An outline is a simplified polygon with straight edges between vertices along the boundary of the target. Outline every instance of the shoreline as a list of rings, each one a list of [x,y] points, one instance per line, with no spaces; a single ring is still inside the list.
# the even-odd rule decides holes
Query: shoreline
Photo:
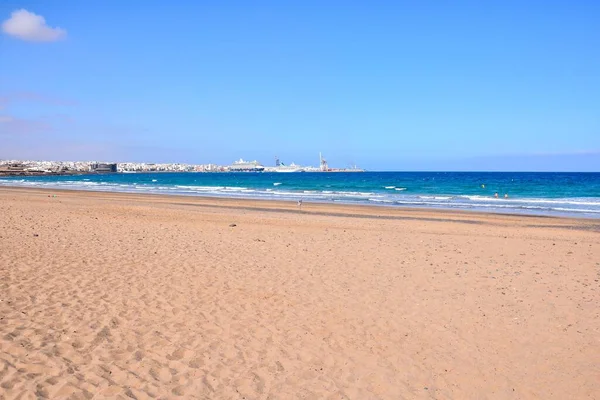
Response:
[[[481,223],[481,219],[487,220],[492,219],[523,220],[532,221],[538,219],[542,222],[551,220],[569,225],[576,229],[583,226],[600,232],[600,222],[597,218],[589,217],[525,214],[496,212],[477,210],[461,210],[446,208],[409,207],[368,204],[358,204],[319,202],[304,202],[301,210],[295,201],[287,200],[259,199],[193,195],[149,193],[140,193],[79,189],[33,188],[17,186],[0,186],[0,192],[20,192],[43,195],[50,193],[79,195],[83,197],[111,199],[116,200],[132,200],[168,204],[220,209],[290,213],[295,214],[358,218],[369,218],[397,220],[448,221],[471,223]]]
[[[308,204],[312,207],[339,207],[349,209],[355,208],[360,209],[380,210],[398,211],[406,213],[411,212],[424,212],[477,215],[503,216],[525,218],[548,218],[567,219],[587,221],[600,221],[600,216],[578,215],[574,212],[557,213],[549,214],[530,212],[516,212],[495,210],[491,211],[478,208],[468,209],[460,209],[448,207],[428,207],[381,204],[365,204],[346,202],[312,201],[304,200],[303,205],[304,210]],[[245,202],[263,205],[267,203],[283,205],[287,208],[293,205],[295,209],[296,200],[284,200],[263,198],[241,197],[234,197],[196,194],[144,193],[125,191],[98,190],[78,188],[48,188],[1,185],[0,189],[13,190],[67,192],[74,192],[87,193],[144,196],[187,199],[199,199],[208,202]]]

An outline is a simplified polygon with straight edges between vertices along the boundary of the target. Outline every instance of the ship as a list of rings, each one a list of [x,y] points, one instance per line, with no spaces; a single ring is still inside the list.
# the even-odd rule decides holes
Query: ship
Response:
[[[292,173],[297,172],[304,172],[304,168],[292,162],[290,165],[286,165],[280,161],[278,157],[276,157],[275,160],[275,168],[270,168],[268,172]]]
[[[241,158],[240,160],[233,162],[233,164],[229,166],[229,171],[234,172],[261,172],[265,170],[265,167],[261,165],[258,161],[254,160],[255,161],[245,161]]]

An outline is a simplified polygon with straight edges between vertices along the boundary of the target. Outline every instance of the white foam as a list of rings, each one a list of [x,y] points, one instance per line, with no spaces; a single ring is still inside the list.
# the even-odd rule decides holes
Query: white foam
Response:
[[[178,185],[166,185],[162,179],[160,186],[147,183],[132,183],[101,181],[102,177],[81,179],[73,178],[64,180],[34,179],[0,179],[0,185],[7,186],[49,187],[74,189],[142,193],[179,194],[189,196],[201,196],[290,200],[304,199],[317,202],[338,202],[356,204],[369,204],[445,208],[490,210],[500,212],[542,213],[547,214],[557,213],[581,215],[586,214],[595,217],[600,216],[600,197],[583,198],[535,198],[513,197],[509,199],[478,195],[420,195],[409,193],[400,193],[407,189],[390,185],[373,192],[331,190],[330,185],[327,190],[319,190],[289,189],[289,184],[284,191],[279,189],[282,182],[266,183],[264,188],[252,188],[233,186],[202,186],[198,184]],[[150,179],[155,183],[159,179]]]
[[[600,210],[584,209],[576,209],[570,208],[554,207],[556,208],[552,208],[552,210],[561,211],[572,212],[591,213],[600,213]]]
[[[473,200],[480,200],[498,202],[525,203],[554,204],[584,205],[600,206],[600,198],[565,198],[551,199],[529,198],[498,198],[475,195],[467,195],[465,196],[461,196]],[[589,200],[593,199],[593,201]]]
[[[394,202],[393,200],[389,200],[373,198],[369,198],[368,200],[373,202],[384,203],[388,203],[393,204]]]
[[[440,200],[449,200],[453,198],[449,196],[426,196],[420,195],[422,196],[417,196],[421,199],[425,199]]]

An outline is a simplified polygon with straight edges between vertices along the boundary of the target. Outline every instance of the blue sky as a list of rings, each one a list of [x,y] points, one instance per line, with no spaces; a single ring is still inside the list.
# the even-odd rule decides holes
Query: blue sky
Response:
[[[11,19],[14,11],[23,9],[45,18],[46,27],[32,33],[12,24],[0,36],[0,158],[86,159],[227,164],[240,157],[260,160],[270,166],[276,154],[284,161],[316,165],[321,150],[333,166],[343,167],[353,163],[369,169],[413,170],[600,170],[600,3],[593,1],[388,1],[359,2],[337,1],[213,1],[191,2],[125,1],[16,1],[0,2],[0,22]]]

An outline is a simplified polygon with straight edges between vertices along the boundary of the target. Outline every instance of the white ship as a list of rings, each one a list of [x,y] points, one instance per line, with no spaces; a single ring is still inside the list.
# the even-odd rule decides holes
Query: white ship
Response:
[[[304,172],[304,168],[293,163],[289,165],[281,165],[280,167],[276,167],[275,172],[289,173],[290,172]]]
[[[229,166],[229,171],[234,172],[260,172],[264,171],[265,167],[261,165],[258,161],[254,160],[255,161],[245,161],[241,158],[240,160],[233,162],[233,164]]]
[[[279,160],[280,159],[276,157],[275,162],[275,168],[270,168],[269,171],[272,172],[290,173],[299,172],[304,172],[304,168],[292,162],[290,165],[286,165]]]

